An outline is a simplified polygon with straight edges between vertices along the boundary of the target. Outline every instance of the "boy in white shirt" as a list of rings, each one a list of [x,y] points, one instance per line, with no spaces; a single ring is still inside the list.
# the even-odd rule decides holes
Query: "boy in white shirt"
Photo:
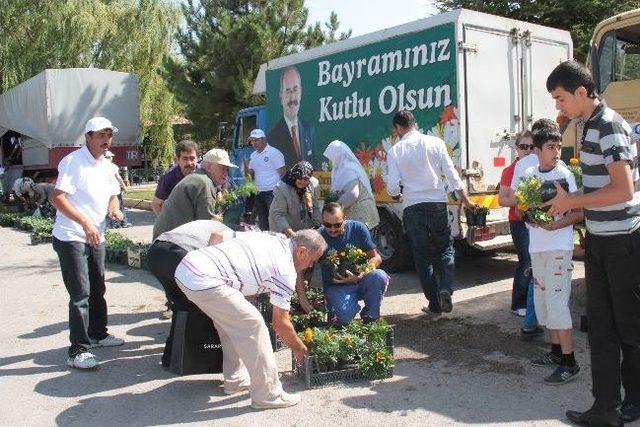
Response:
[[[573,225],[583,219],[583,211],[577,210],[562,216],[555,216],[555,220],[543,226],[527,223],[530,238],[529,249],[531,256],[534,281],[534,298],[536,315],[540,324],[546,327],[549,332],[552,350],[531,361],[535,366],[557,366],[554,372],[543,380],[549,385],[558,385],[568,382],[578,374],[580,369],[574,358],[572,335],[572,322],[569,306],[569,301],[571,290],[571,280],[573,245]],[[571,171],[560,162],[561,144],[561,135],[557,130],[550,128],[542,128],[533,133],[535,152],[539,160],[539,165],[527,168],[524,173],[524,177],[536,176],[554,188],[554,182],[567,185],[569,192],[577,192],[575,179]]]

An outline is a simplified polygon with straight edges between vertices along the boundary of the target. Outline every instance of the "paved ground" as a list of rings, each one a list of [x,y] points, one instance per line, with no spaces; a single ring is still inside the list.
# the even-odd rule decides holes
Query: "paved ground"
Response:
[[[424,301],[413,273],[396,274],[384,306],[385,315],[395,324],[398,359],[393,379],[306,391],[291,374],[289,350],[277,353],[286,389],[302,392],[303,402],[297,407],[274,411],[253,411],[247,395],[227,397],[221,390],[221,375],[177,377],[159,367],[159,360],[169,323],[156,320],[163,305],[163,295],[154,279],[144,271],[109,265],[107,298],[110,312],[110,332],[127,339],[124,347],[95,350],[103,365],[95,372],[81,372],[65,366],[67,339],[67,296],[51,245],[29,246],[27,234],[10,229],[0,229],[0,287],[3,293],[0,302],[0,393],[5,397],[0,404],[0,425],[74,425],[137,426],[182,424],[267,425],[450,425],[471,424],[562,425],[566,408],[584,408],[590,403],[588,351],[584,334],[576,333],[577,358],[583,368],[582,376],[562,387],[545,386],[541,379],[549,370],[531,367],[526,360],[541,349],[541,343],[523,343],[518,340],[519,319],[509,313],[510,277],[514,267],[513,254],[500,254],[489,257],[459,259],[454,314],[435,321],[426,321],[419,311]],[[143,242],[148,239],[152,219],[148,213],[132,212],[135,224],[145,224],[125,230],[126,234]],[[576,262],[575,283],[579,284],[584,273],[581,262]]]

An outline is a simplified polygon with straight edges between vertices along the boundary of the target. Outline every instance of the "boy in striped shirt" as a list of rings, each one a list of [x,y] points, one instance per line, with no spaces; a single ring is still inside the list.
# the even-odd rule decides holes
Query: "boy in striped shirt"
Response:
[[[562,214],[573,209],[584,208],[587,229],[585,267],[592,373],[594,405],[585,412],[567,411],[567,418],[580,425],[618,425],[640,418],[640,264],[640,195],[635,189],[638,179],[637,147],[630,143],[630,127],[621,116],[598,100],[594,80],[587,69],[576,61],[568,61],[560,64],[549,76],[546,83],[547,88],[556,102],[556,107],[567,117],[584,121],[580,155],[584,189],[582,193],[570,195],[558,186],[558,195],[548,203],[551,213]],[[620,385],[625,389],[625,398],[621,400]]]

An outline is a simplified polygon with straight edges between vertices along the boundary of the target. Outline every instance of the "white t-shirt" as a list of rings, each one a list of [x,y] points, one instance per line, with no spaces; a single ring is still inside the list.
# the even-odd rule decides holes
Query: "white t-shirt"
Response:
[[[268,191],[272,191],[279,181],[281,177],[277,170],[278,169],[285,166],[285,162],[283,154],[278,149],[267,144],[262,152],[260,153],[256,150],[250,154],[249,169],[254,171],[255,179],[255,183],[259,192]]]
[[[32,187],[26,187],[25,189],[25,184],[34,184],[34,182],[31,178],[27,177],[20,177],[15,180],[12,186],[12,190],[16,195],[21,196],[24,194],[29,195],[31,198],[34,195]]]
[[[60,162],[58,168],[58,177],[54,188],[65,192],[68,201],[77,209],[90,219],[93,224],[97,227],[101,234],[101,241],[104,241],[104,232],[106,224],[105,218],[107,214],[110,197],[119,194],[120,190],[119,185],[113,173],[111,162],[103,158],[96,160],[85,145],[83,147],[67,155]],[[67,217],[58,209],[52,235],[61,241],[76,241],[86,243],[87,239],[81,225]]]
[[[539,227],[535,227],[527,223],[527,227],[529,231],[529,253],[563,250],[573,250],[573,226],[571,225],[557,230],[549,231]],[[578,191],[573,173],[565,166],[559,162],[555,168],[546,172],[541,172],[538,166],[533,166],[526,169],[523,173],[523,177],[528,177],[537,176],[544,182],[549,181],[549,182],[565,180],[568,184],[569,192],[573,192]],[[555,216],[556,221],[561,216]]]
[[[536,153],[532,153],[519,160],[516,164],[511,184],[511,188],[515,190],[518,184],[524,175],[524,173],[528,168],[533,167],[537,167],[539,164],[539,159]],[[559,165],[566,167],[566,165],[561,159],[558,162]]]

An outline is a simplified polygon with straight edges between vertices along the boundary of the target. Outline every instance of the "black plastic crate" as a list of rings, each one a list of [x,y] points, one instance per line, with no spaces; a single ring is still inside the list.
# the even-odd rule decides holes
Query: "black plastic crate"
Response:
[[[52,235],[45,235],[37,233],[31,233],[30,238],[31,236],[31,245],[35,245],[43,243],[50,243],[54,240]]]
[[[294,373],[305,385],[306,389],[312,389],[338,383],[362,381],[377,379],[389,378],[393,376],[393,367],[382,377],[371,378],[363,374],[356,365],[348,365],[341,369],[330,371],[320,372],[316,356],[306,356],[300,366],[297,365],[295,358],[292,359],[292,369]],[[386,342],[387,348],[392,355],[394,354],[394,333],[391,327],[386,338]]]
[[[256,300],[257,300],[254,304],[264,319],[268,329],[273,351],[279,351],[283,349],[287,348],[286,344],[278,337],[276,333],[271,324],[272,320],[272,313],[273,307],[270,302],[268,293],[256,295]]]

